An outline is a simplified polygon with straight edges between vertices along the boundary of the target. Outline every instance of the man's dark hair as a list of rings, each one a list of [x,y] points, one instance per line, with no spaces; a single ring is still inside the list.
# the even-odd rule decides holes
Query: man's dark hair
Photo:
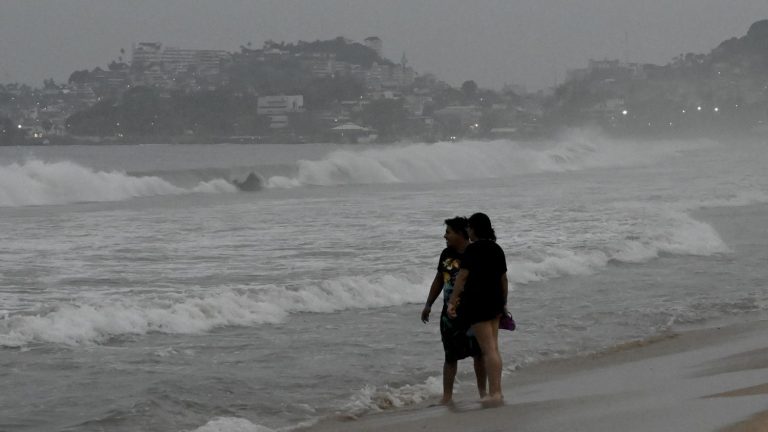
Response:
[[[476,213],[469,217],[468,226],[472,228],[475,236],[479,239],[486,239],[496,241],[496,236],[490,220],[486,214],[482,213]]]
[[[462,235],[466,239],[470,239],[467,231],[468,223],[467,218],[458,216],[453,218],[444,220],[446,226],[450,227],[453,231]]]

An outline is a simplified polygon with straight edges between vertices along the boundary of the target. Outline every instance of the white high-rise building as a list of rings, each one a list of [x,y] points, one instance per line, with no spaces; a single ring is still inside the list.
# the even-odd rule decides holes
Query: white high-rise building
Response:
[[[171,47],[164,47],[162,43],[156,42],[143,42],[133,46],[132,59],[133,65],[147,68],[160,65],[165,71],[172,72],[186,72],[192,65],[199,70],[218,72],[220,63],[224,59],[229,55],[226,51],[220,50],[199,50],[183,49]]]
[[[132,53],[132,65],[141,65],[146,67],[154,63],[160,63],[162,59],[162,43],[156,42],[142,42],[133,46]]]

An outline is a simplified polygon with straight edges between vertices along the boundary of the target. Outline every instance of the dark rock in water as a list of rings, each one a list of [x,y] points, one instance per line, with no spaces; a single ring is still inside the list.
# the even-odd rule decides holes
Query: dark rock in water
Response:
[[[234,180],[232,182],[236,187],[242,191],[260,191],[263,187],[263,182],[260,176],[252,172],[242,181]]]

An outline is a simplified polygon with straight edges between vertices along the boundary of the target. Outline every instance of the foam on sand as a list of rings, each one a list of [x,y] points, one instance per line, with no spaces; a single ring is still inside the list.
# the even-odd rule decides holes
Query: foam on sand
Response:
[[[426,400],[434,398],[442,394],[442,379],[437,377],[430,377],[424,382],[419,384],[398,386],[387,386],[379,387],[367,385],[356,393],[341,409],[340,414],[355,417],[373,412],[379,412],[394,408],[400,408],[420,403]]]

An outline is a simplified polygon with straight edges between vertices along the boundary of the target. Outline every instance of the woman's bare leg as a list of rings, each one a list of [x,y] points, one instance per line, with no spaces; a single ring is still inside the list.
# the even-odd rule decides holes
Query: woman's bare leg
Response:
[[[485,364],[482,355],[477,356],[473,357],[474,367],[479,395],[481,399],[487,396],[487,380],[488,382],[487,374],[485,368]]]
[[[498,347],[498,327],[499,317],[492,320],[476,323],[472,327],[481,349],[486,371],[488,376],[489,391],[489,395],[482,400],[491,403],[499,403],[504,400],[501,387],[501,378],[502,362]]]

